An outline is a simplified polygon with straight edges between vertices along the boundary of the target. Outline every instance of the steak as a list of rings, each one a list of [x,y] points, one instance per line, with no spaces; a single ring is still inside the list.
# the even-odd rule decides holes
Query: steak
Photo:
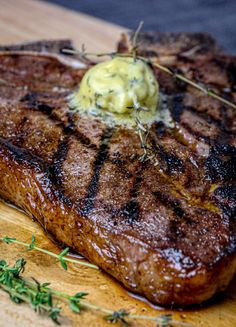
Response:
[[[110,127],[98,118],[82,116],[70,108],[68,96],[77,89],[86,69],[80,67],[79,62],[69,56],[55,55],[63,46],[71,47],[71,43],[67,40],[54,42],[40,42],[25,45],[0,48],[0,197],[14,204],[36,219],[57,241],[82,254],[118,280],[129,290],[143,295],[157,304],[182,306],[200,303],[209,299],[216,293],[225,289],[236,271],[236,122],[234,110],[159,71],[154,69],[160,86],[162,103],[159,110],[165,119],[156,121],[151,126],[149,139],[158,163],[155,167],[150,161],[140,161],[143,152],[137,130],[123,126]],[[160,62],[192,79],[204,84],[232,101],[236,101],[236,58],[223,53],[211,37],[203,34],[142,33],[140,37],[139,53]],[[129,35],[123,35],[118,47],[122,53],[130,49]]]

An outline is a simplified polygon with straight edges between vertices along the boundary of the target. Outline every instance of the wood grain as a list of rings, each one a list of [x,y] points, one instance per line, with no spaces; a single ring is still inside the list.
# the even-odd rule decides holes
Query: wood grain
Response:
[[[0,258],[6,259],[13,263],[16,258],[24,257],[28,263],[25,275],[29,277],[33,276],[42,282],[51,281],[54,288],[72,294],[79,291],[85,291],[89,293],[88,299],[93,303],[116,310],[124,307],[132,313],[145,314],[152,316],[156,316],[161,313],[172,313],[175,319],[191,322],[196,326],[209,327],[236,327],[236,279],[232,282],[226,294],[220,299],[210,305],[188,311],[164,311],[150,306],[149,304],[131,297],[125,289],[104,273],[84,267],[69,264],[69,272],[62,270],[53,258],[34,251],[28,252],[20,246],[0,243]],[[29,0],[0,0],[0,44],[6,44],[44,38],[62,38],[67,37],[72,38],[78,48],[83,42],[89,51],[109,51],[113,50],[120,34],[124,29],[91,17],[66,10],[62,8],[42,2]],[[35,235],[40,246],[55,252],[60,252],[59,248],[51,241],[40,227],[28,217],[15,209],[0,202],[0,235],[15,237],[26,242],[30,242],[31,234]],[[0,327],[7,326],[13,327],[20,326],[28,327],[33,326],[55,326],[49,319],[36,315],[31,309],[24,305],[16,305],[11,302],[6,294],[0,292]],[[102,318],[99,313],[85,312],[80,315],[71,314],[66,308],[62,321],[64,326],[78,326],[83,327],[92,326],[96,327],[109,326]],[[141,321],[136,321],[132,326],[141,327],[152,327],[153,323]]]

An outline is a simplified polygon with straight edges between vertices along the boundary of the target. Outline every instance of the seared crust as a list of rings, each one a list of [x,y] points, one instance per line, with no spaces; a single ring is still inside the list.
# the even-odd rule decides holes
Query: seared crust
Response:
[[[90,260],[98,264],[106,271],[123,283],[129,290],[143,294],[152,301],[164,305],[187,305],[201,302],[213,296],[216,292],[224,290],[235,272],[235,254],[224,254],[214,263],[204,264],[200,262],[195,262],[181,251],[173,248],[161,249],[155,248],[128,232],[121,233],[115,229],[113,225],[103,221],[98,215],[92,219],[86,219],[72,206],[71,202],[54,184],[54,180],[47,171],[44,162],[32,156],[26,151],[16,147],[1,139],[0,156],[0,179],[2,183],[1,197],[16,204],[38,220],[46,231],[52,234],[56,239],[84,255]],[[10,171],[15,174],[5,174]]]
[[[235,130],[235,119],[232,110],[173,81],[156,71],[164,98],[165,105],[162,110],[169,109],[175,125],[172,129],[161,123],[152,124],[151,139],[159,164],[158,168],[149,163],[141,163],[138,158],[142,153],[137,135],[134,130],[120,127],[110,129],[98,120],[85,118],[71,112],[68,107],[68,96],[77,86],[85,71],[70,67],[49,56],[16,55],[12,53],[0,55],[1,80],[0,85],[1,112],[0,133],[0,196],[14,203],[36,218],[46,230],[58,240],[84,255],[120,281],[130,290],[144,295],[153,302],[165,305],[190,305],[207,300],[217,292],[225,289],[236,271],[236,234],[235,211],[236,207]],[[201,64],[207,63],[208,70],[222,69],[222,75],[216,74],[214,89],[220,89],[223,85],[231,90],[230,97],[234,97],[234,82],[220,65],[216,66],[209,52],[201,54]],[[171,64],[174,68],[178,62],[185,73],[198,72],[201,67],[195,58],[188,64],[178,57]],[[236,63],[235,58],[226,56],[215,51],[216,58],[232,68]],[[204,81],[209,78],[209,71],[203,70],[200,78]]]

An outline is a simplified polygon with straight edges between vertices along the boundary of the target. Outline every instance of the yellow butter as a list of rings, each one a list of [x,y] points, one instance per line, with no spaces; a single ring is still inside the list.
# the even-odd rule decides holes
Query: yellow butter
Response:
[[[148,111],[142,113],[144,120],[150,120],[155,114],[157,109],[159,94],[159,88],[155,77],[149,66],[143,61],[129,57],[116,57],[112,59],[98,64],[87,71],[81,82],[79,90],[72,95],[72,104],[77,110],[101,116],[107,116],[121,122],[131,122],[134,114],[133,106],[141,106],[147,108]]]

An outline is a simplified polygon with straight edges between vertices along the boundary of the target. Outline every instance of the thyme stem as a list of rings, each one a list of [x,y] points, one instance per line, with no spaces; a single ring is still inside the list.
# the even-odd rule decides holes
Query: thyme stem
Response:
[[[128,317],[131,319],[145,320],[154,321],[160,324],[164,323],[163,322],[163,318],[161,317],[151,317],[143,315],[136,315],[130,314]],[[171,320],[171,324],[173,327],[173,324],[177,326],[182,326],[189,327],[193,326],[192,324],[185,322]]]
[[[142,21],[141,21],[138,26],[138,27],[135,32],[132,39],[132,54],[134,59],[136,59],[137,56],[138,44],[137,42],[138,36],[143,26],[144,22]]]
[[[188,84],[197,89],[206,95],[216,99],[221,102],[235,109],[236,111],[236,104],[233,103],[215,93],[216,92],[211,91],[200,85],[180,74],[176,74],[166,67],[160,64],[155,62],[151,62],[151,66],[152,65],[157,68],[158,68],[163,71],[177,79],[182,81]],[[146,60],[146,58],[144,57],[139,56],[138,58],[141,60]]]
[[[31,244],[20,241],[14,238],[5,237],[1,237],[0,240],[8,244],[12,243],[16,244],[21,245],[28,248],[29,250],[33,250],[33,249],[45,254],[49,255],[57,259],[61,262],[61,260],[72,263],[89,267],[95,269],[99,269],[99,267],[93,264],[86,262],[81,261],[79,260],[73,259],[63,256],[63,258],[58,254],[55,253],[39,247],[35,245],[31,248],[32,242]]]
[[[137,45],[132,51],[132,53],[119,53],[115,52],[109,53],[89,53],[83,54],[83,58],[84,58],[86,54],[86,57],[103,57],[107,56],[112,57],[116,56],[123,57],[135,57],[135,59],[138,59],[144,61],[148,64],[149,64],[170,75],[177,79],[182,81],[191,86],[197,89],[206,95],[215,99],[226,105],[227,105],[235,110],[236,110],[236,104],[226,99],[214,92],[206,88],[180,74],[177,74],[167,67],[164,66],[160,64],[142,56],[138,55],[136,55],[136,53]],[[76,54],[80,56],[81,52],[77,50],[65,49],[61,50],[65,53]]]

